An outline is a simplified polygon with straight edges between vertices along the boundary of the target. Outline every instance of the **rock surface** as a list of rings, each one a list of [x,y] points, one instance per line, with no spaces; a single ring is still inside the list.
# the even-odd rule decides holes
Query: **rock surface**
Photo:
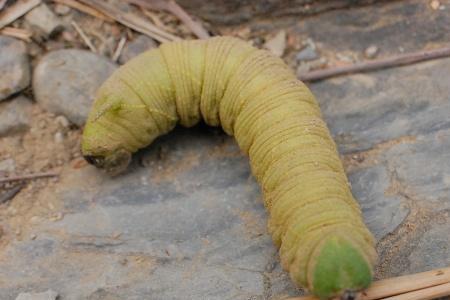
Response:
[[[48,291],[40,293],[22,293],[15,299],[18,300],[56,300],[59,294],[52,290],[48,290]]]
[[[5,173],[10,174],[14,172],[16,167],[14,159],[10,158],[5,159],[1,160],[0,161],[0,175],[4,174]]]
[[[90,52],[82,50],[71,49],[69,50],[60,50],[49,53],[40,60],[33,74],[33,88],[37,102],[50,112],[66,116],[70,121],[79,126],[83,125],[86,119],[97,89],[106,78],[116,69],[116,65],[104,57],[96,55]]]
[[[30,121],[30,117],[32,104],[30,100],[23,96],[18,96],[18,97],[11,99],[0,104],[0,137],[17,133],[28,129]]]
[[[345,8],[358,5],[362,5],[375,2],[374,0],[357,0],[359,1],[350,0],[320,1],[316,0],[280,0],[276,1],[270,0],[249,0],[245,1],[237,0],[213,0],[205,2],[202,0],[180,0],[180,5],[192,13],[193,15],[198,16],[212,23],[221,24],[236,24],[246,22],[259,17],[283,17],[291,15],[301,16],[312,15],[330,10],[341,8]]]
[[[364,74],[335,78],[315,84],[311,87],[322,105],[322,109],[341,148],[345,153],[369,149],[377,144],[401,137],[425,134],[450,127],[450,120],[447,116],[450,112],[450,86],[446,77],[450,64],[450,59],[443,59],[405,67]]]
[[[63,299],[124,299],[139,299],[151,293],[153,299],[277,299],[282,296],[299,294],[279,265],[277,252],[266,230],[267,216],[261,201],[260,189],[251,175],[247,159],[241,155],[233,139],[211,131],[203,126],[192,129],[180,129],[160,139],[148,149],[137,154],[127,174],[116,178],[109,178],[90,166],[65,170],[60,184],[39,195],[43,200],[51,195],[60,201],[63,218],[52,222],[53,211],[32,227],[39,234],[35,240],[13,241],[4,251],[4,259],[0,265],[0,281],[9,282],[0,289],[3,298],[12,299],[24,288],[35,286],[38,280],[41,287],[57,287]],[[361,204],[366,222],[379,242],[380,266],[377,275],[382,277],[426,270],[445,265],[449,258],[447,234],[450,190],[448,149],[450,145],[447,107],[450,84],[442,75],[450,60],[429,63],[383,71],[369,75],[350,76],[315,84],[313,88],[321,102],[325,117],[344,152],[350,152],[345,159],[354,193]],[[16,269],[26,269],[31,276],[26,285],[17,287]],[[420,80],[429,77],[436,78],[434,85],[440,89],[413,88]],[[342,103],[354,103],[347,116]],[[352,136],[350,144],[343,136]],[[73,287],[74,278],[81,283]],[[377,87],[368,88],[374,80]],[[395,110],[390,117],[385,111]]]
[[[304,48],[297,53],[296,57],[297,61],[309,61],[314,60],[318,58],[318,53],[317,55],[315,44],[312,42],[310,42],[306,44]]]
[[[51,36],[56,34],[62,31],[64,27],[62,22],[53,12],[46,4],[41,4],[36,7],[26,14],[25,19],[30,26],[34,29],[39,31],[41,33],[46,36]]]
[[[157,47],[157,45],[155,41],[151,38],[145,35],[140,35],[131,41],[126,44],[120,57],[119,58],[119,62],[122,64],[126,63],[127,61],[141,53],[146,51]]]
[[[26,47],[25,43],[13,38],[0,35],[0,101],[1,101],[13,94],[22,90],[28,86],[30,82],[30,69],[28,56],[26,52]]]
[[[284,54],[286,46],[286,41],[287,35],[285,30],[281,30],[273,37],[265,42],[264,47],[277,56],[280,57]]]

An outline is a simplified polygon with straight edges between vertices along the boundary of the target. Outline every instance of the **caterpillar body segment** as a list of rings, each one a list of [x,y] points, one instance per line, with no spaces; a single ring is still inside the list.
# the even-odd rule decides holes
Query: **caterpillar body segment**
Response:
[[[372,267],[376,260],[373,237],[364,224],[359,206],[353,197],[334,142],[321,115],[319,107],[310,91],[280,59],[263,50],[259,50],[238,39],[227,37],[219,37],[206,40],[168,43],[140,55],[118,69],[100,88],[84,129],[81,151],[88,161],[112,173],[117,173],[127,166],[133,152],[150,144],[155,138],[168,132],[178,124],[189,127],[203,119],[208,125],[221,126],[227,134],[234,135],[242,151],[249,156],[252,171],[262,188],[265,205],[269,214],[269,231],[280,250],[281,262],[295,283],[308,289],[318,296],[324,299],[367,288],[372,278]]]

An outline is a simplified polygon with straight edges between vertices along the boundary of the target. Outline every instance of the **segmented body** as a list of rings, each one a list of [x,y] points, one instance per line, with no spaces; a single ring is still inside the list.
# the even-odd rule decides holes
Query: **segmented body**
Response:
[[[359,289],[367,286],[371,278],[371,267],[375,261],[374,240],[364,224],[358,204],[354,199],[334,142],[321,115],[319,107],[309,89],[299,81],[282,60],[263,50],[257,50],[239,39],[221,37],[202,41],[191,41],[163,44],[159,49],[146,52],[123,66],[108,79],[100,89],[86,126],[83,139],[83,154],[88,155],[105,155],[120,148],[133,152],[148,145],[157,137],[170,131],[178,123],[187,127],[195,125],[202,119],[211,126],[221,126],[227,134],[234,135],[242,151],[249,156],[252,171],[262,188],[265,205],[269,213],[269,229],[275,244],[279,247],[282,265],[288,271],[295,282],[310,289],[321,297],[328,297],[348,289]]]

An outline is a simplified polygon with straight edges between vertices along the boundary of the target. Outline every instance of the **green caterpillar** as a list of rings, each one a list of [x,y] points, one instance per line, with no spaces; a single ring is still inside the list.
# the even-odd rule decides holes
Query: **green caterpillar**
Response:
[[[320,298],[348,295],[367,287],[372,279],[372,267],[376,260],[373,237],[364,224],[359,206],[354,199],[334,142],[321,115],[320,109],[309,89],[299,81],[282,60],[263,50],[259,50],[238,39],[227,37],[218,37],[207,40],[178,42],[163,44],[160,48],[143,53],[117,70],[100,88],[84,129],[81,149],[87,161],[112,173],[120,172],[129,164],[132,153],[148,145],[157,137],[170,131],[178,123],[187,127],[193,126],[202,119],[211,126],[221,126],[227,134],[234,135],[242,151],[249,156],[252,171],[262,188],[265,205],[270,215],[268,227],[274,242],[280,250],[281,263],[296,284],[305,287]]]

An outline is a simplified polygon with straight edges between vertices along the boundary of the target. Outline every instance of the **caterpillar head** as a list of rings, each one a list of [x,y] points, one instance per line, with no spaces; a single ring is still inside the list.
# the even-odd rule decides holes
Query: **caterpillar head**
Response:
[[[97,167],[105,170],[109,174],[113,176],[123,172],[129,164],[131,160],[131,153],[123,149],[119,149],[107,155],[84,155],[85,160],[89,163]]]
[[[120,136],[116,136],[113,132],[110,132],[97,122],[88,121],[83,132],[81,147],[83,157],[84,157],[87,162],[101,169],[103,169],[109,174],[114,176],[124,171],[131,161],[132,151],[122,146],[127,144],[125,141],[121,141]]]

